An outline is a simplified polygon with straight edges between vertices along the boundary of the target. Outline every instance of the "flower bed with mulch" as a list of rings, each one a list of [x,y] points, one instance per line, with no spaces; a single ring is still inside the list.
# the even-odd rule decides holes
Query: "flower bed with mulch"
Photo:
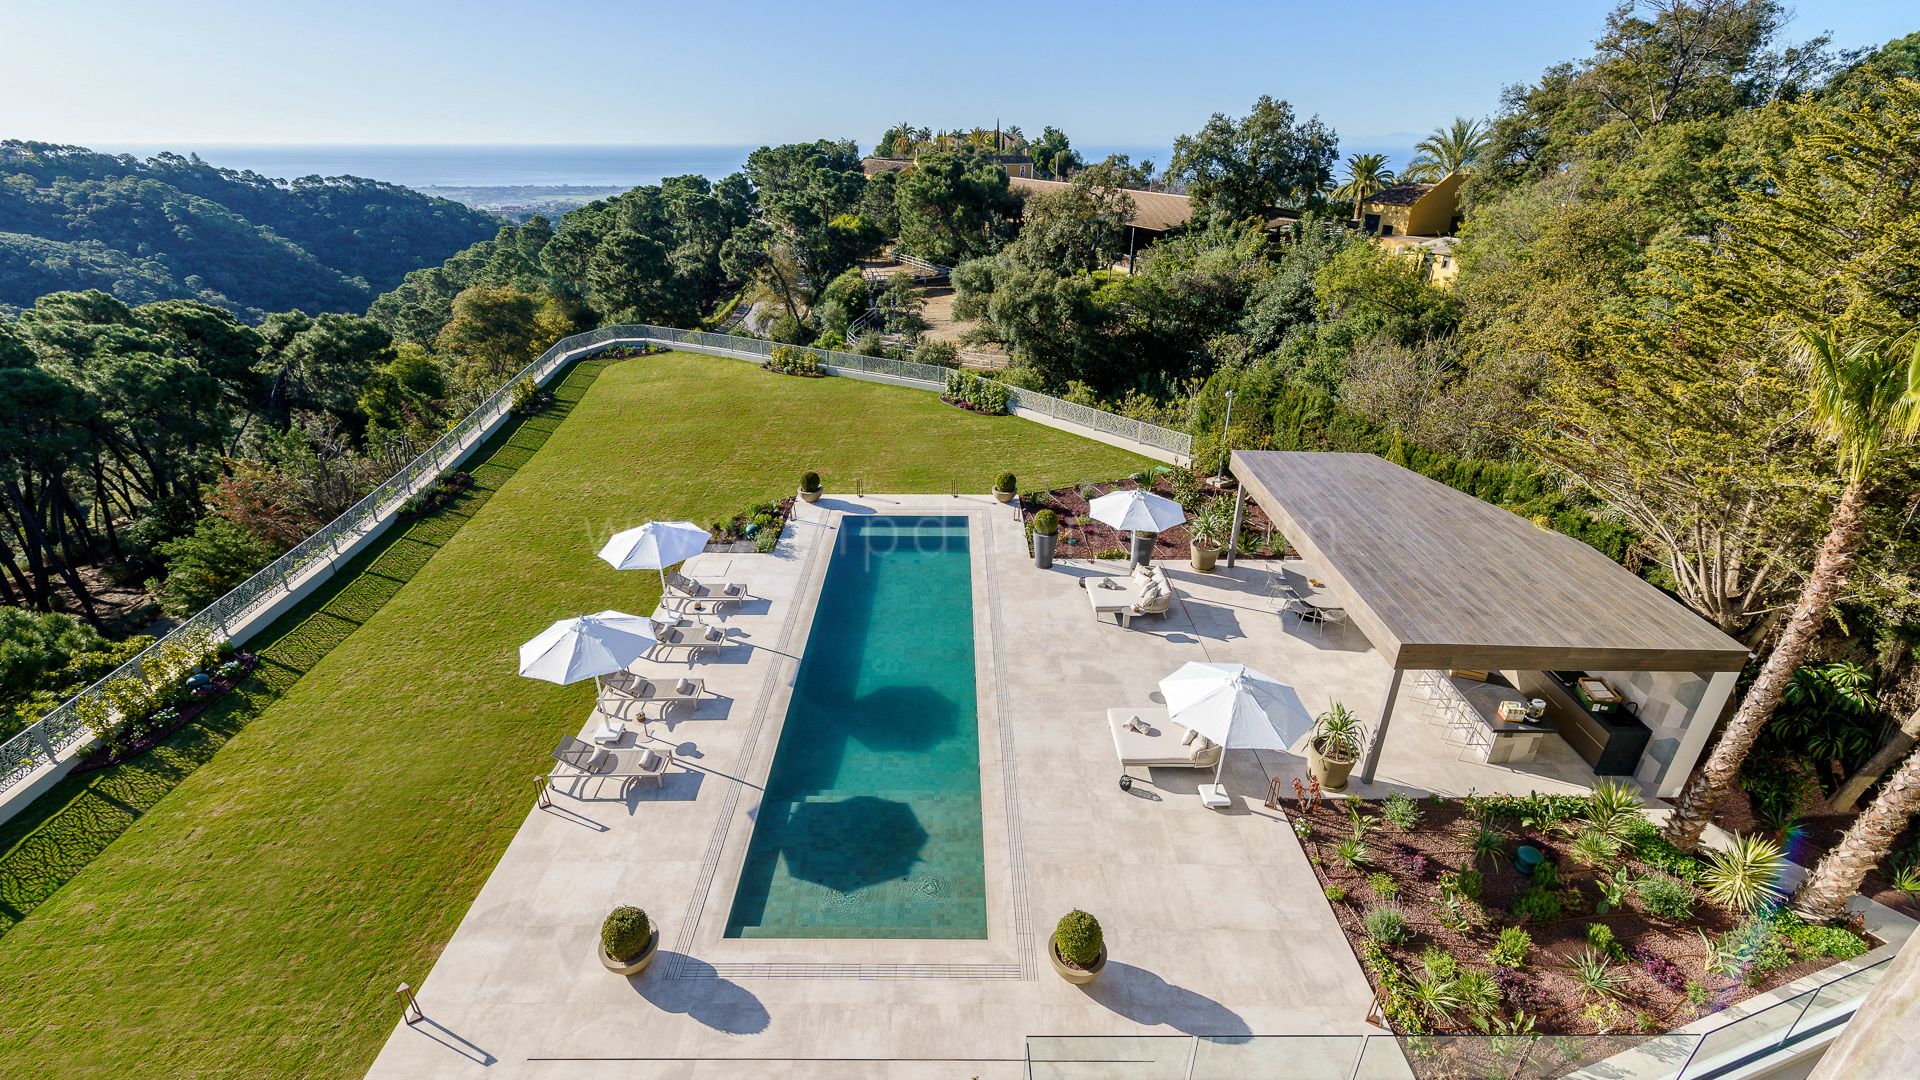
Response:
[[[1113,491],[1139,489],[1143,485],[1132,479],[1102,483],[1091,482],[1022,495],[1022,511],[1029,525],[1037,510],[1050,507],[1060,518],[1055,557],[1061,559],[1128,558],[1129,536],[1087,516],[1090,500]],[[1245,503],[1241,540],[1241,555],[1256,558],[1275,558],[1284,539],[1273,528],[1264,511],[1250,499]],[[1190,557],[1190,534],[1184,525],[1157,534],[1152,558],[1178,561]],[[1156,478],[1147,490],[1177,501],[1172,482],[1163,475]],[[1217,497],[1232,499],[1231,489]]]
[[[129,760],[146,752],[195,719],[237,686],[257,664],[257,656],[247,652],[236,652],[230,660],[239,667],[229,675],[214,674],[202,687],[189,692],[184,702],[125,725],[123,731],[138,732],[123,741],[102,741],[79,760],[69,775],[81,775]]]
[[[1562,797],[1396,800],[1400,826],[1389,821],[1388,804],[1346,799],[1291,807],[1294,826],[1342,930],[1367,973],[1388,1022],[1401,1034],[1556,1033],[1587,1035],[1666,1032],[1877,945],[1855,929],[1807,927],[1783,912],[1770,918],[1746,917],[1709,899],[1702,887],[1703,864],[1666,846],[1652,825],[1636,815],[1615,858],[1597,860],[1578,842],[1585,799]],[[1691,916],[1656,915],[1637,886],[1620,891],[1609,906],[1605,885],[1654,879],[1691,901]],[[1491,1009],[1473,1007],[1432,992],[1437,970],[1499,988]],[[1520,845],[1533,846],[1556,866],[1554,884],[1542,889],[1513,867]],[[1597,994],[1580,976],[1582,954],[1604,960],[1615,985]],[[1406,936],[1387,934],[1392,918],[1368,920],[1373,909],[1398,910]],[[1511,947],[1522,930],[1528,939],[1521,956],[1499,954],[1504,929]],[[1495,844],[1478,837],[1482,824],[1500,833]]]
[[[399,522],[410,522],[424,517],[437,511],[445,506],[471,485],[472,477],[464,471],[457,471],[439,479],[433,486],[415,495],[405,503],[398,516]]]

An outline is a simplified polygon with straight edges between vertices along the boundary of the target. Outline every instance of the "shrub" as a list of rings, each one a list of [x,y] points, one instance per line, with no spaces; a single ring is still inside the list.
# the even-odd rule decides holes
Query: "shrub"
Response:
[[[1523,921],[1544,922],[1558,918],[1564,910],[1564,900],[1556,888],[1536,884],[1528,888],[1517,897],[1511,907],[1512,914]]]
[[[1103,945],[1103,932],[1096,918],[1090,914],[1075,908],[1060,919],[1053,937],[1055,949],[1062,960],[1081,968],[1089,968],[1097,961]]]
[[[1621,856],[1621,842],[1596,828],[1590,826],[1579,833],[1568,851],[1575,860],[1591,868],[1604,871],[1611,868]]]
[[[1011,493],[1017,491],[1017,480],[1015,474],[1008,472],[1000,474],[995,486],[997,491]]]
[[[1344,900],[1346,896],[1346,890],[1341,886],[1334,884],[1330,884],[1324,887],[1323,892],[1324,897],[1330,902],[1338,903]]]
[[[1844,927],[1807,924],[1790,912],[1781,912],[1774,921],[1775,925],[1800,956],[1810,958],[1821,957],[1842,960],[1851,959],[1866,953],[1867,945],[1860,937]]]
[[[1398,886],[1392,876],[1384,872],[1374,872],[1368,876],[1368,887],[1376,896],[1382,899],[1394,899],[1398,894]]]
[[[802,474],[800,489],[806,492],[817,492],[821,490],[821,480],[819,474],[813,471],[808,471]]]
[[[537,410],[542,401],[543,395],[539,385],[529,376],[525,376],[513,384],[511,411],[516,415],[525,416]]]
[[[1604,923],[1588,923],[1585,934],[1588,945],[1615,960],[1625,960],[1626,952],[1616,938],[1611,927]]]
[[[1000,383],[957,370],[950,370],[946,373],[944,398],[951,403],[960,405],[973,411],[996,415],[1006,413],[1009,399],[1007,387]]]
[[[1412,934],[1402,908],[1393,903],[1383,903],[1367,909],[1363,917],[1363,926],[1369,938],[1384,945],[1399,945],[1407,941]]]
[[[1494,965],[1514,969],[1523,967],[1532,944],[1531,936],[1524,928],[1511,926],[1502,929],[1495,947],[1489,954],[1488,960]]]
[[[1341,839],[1335,846],[1334,854],[1343,864],[1356,869],[1367,865],[1370,858],[1368,849],[1364,841],[1353,838]]]
[[[1395,828],[1403,832],[1409,832],[1417,828],[1423,816],[1417,801],[1401,793],[1395,793],[1387,796],[1382,805],[1382,816]]]
[[[1424,854],[1408,846],[1395,844],[1391,852],[1391,860],[1394,866],[1405,875],[1416,880],[1424,878],[1429,867],[1429,860]]]
[[[1544,990],[1535,978],[1521,973],[1517,970],[1505,967],[1495,967],[1492,972],[1493,980],[1500,990],[1505,1001],[1517,1011],[1537,1013],[1550,1003]]]
[[[952,341],[940,340],[930,340],[921,344],[914,350],[912,358],[915,362],[947,368],[957,368],[960,362],[959,346]]]
[[[652,927],[649,917],[642,909],[631,906],[623,906],[615,908],[604,920],[601,933],[601,945],[606,954],[617,962],[625,963],[634,960],[644,951],[651,937]]]
[[[1661,955],[1644,950],[1641,956],[1642,967],[1646,974],[1660,985],[1675,993],[1686,993],[1689,982],[1684,972],[1675,962]]]
[[[1042,509],[1035,514],[1032,523],[1034,533],[1040,535],[1057,535],[1059,524],[1057,513],[1050,509]]]
[[[1735,911],[1744,914],[1777,904],[1783,895],[1777,883],[1787,863],[1780,845],[1769,838],[1747,834],[1736,834],[1731,848],[1709,852],[1701,881],[1709,897]]]
[[[1639,879],[1635,885],[1635,891],[1641,903],[1650,915],[1667,922],[1683,922],[1693,918],[1694,896],[1691,888],[1677,879],[1660,875],[1649,875]]]
[[[1472,869],[1457,871],[1445,871],[1440,874],[1438,880],[1438,889],[1442,896],[1457,896],[1467,899],[1479,899],[1483,886],[1483,877],[1480,871]]]

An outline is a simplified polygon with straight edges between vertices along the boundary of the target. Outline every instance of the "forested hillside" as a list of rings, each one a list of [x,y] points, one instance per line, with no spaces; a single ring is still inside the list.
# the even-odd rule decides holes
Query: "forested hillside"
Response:
[[[197,158],[166,154],[144,161],[69,146],[8,140],[0,143],[0,307],[26,307],[42,294],[67,289],[100,289],[132,303],[180,297],[215,304],[253,321],[271,311],[297,308],[313,312],[357,312],[413,269],[434,264],[495,230],[497,219],[447,200],[430,198],[403,187],[354,177],[310,177],[287,181],[212,167]]]

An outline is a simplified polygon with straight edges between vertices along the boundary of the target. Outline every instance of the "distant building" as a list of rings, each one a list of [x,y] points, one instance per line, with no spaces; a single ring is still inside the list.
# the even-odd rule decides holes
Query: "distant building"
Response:
[[[1386,250],[1421,260],[1427,281],[1437,286],[1449,286],[1458,273],[1458,261],[1454,253],[1455,238],[1448,236],[1433,237],[1396,235],[1379,237],[1376,241]]]
[[[1400,183],[1388,187],[1361,201],[1359,222],[1364,231],[1383,237],[1399,235],[1430,236],[1452,236],[1462,220],[1458,193],[1465,176],[1456,172],[1435,183]]]
[[[915,159],[903,158],[867,157],[862,160],[863,173],[869,178],[882,173],[902,173],[914,167]],[[1033,179],[1034,167],[1031,158],[1020,155],[998,155],[988,159],[1003,166],[1007,171],[1010,178]]]
[[[1126,189],[1134,205],[1127,223],[1127,269],[1131,274],[1136,253],[1169,232],[1186,226],[1193,218],[1190,196],[1158,192]],[[1010,189],[1024,196],[1060,191],[1072,187],[1069,182],[1010,176]]]

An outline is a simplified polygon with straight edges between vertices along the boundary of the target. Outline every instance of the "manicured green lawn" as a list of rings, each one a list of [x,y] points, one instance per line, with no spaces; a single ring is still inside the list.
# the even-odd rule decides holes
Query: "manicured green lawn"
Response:
[[[591,685],[559,688],[514,674],[515,646],[558,617],[611,607],[647,613],[658,599],[654,575],[611,571],[592,554],[610,532],[652,517],[710,521],[792,490],[801,470],[818,469],[830,489],[881,491],[985,491],[1002,470],[1016,471],[1024,489],[1115,477],[1141,466],[1142,458],[1024,421],[968,415],[923,392],[855,382],[778,377],[739,362],[675,355],[580,367],[567,380],[552,418],[537,418],[491,453],[471,497],[393,539],[353,579],[268,635],[260,686],[223,721],[186,731],[148,763],[55,793],[65,803],[0,836],[9,856],[41,843],[36,859],[0,863],[26,889],[0,945],[0,1076],[359,1076],[394,1022],[393,986],[422,979],[531,805],[532,784],[558,734],[576,729],[590,704]],[[88,862],[83,821],[113,841]]]

